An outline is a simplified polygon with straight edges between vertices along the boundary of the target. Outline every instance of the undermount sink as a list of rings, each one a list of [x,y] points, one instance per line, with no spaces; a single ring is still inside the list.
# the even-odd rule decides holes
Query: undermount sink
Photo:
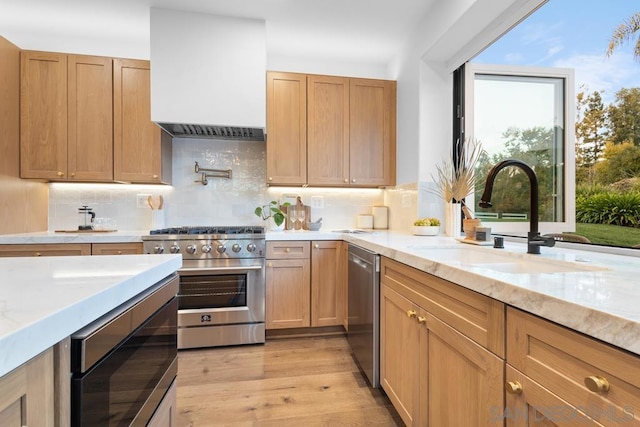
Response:
[[[480,250],[468,248],[433,248],[413,246],[408,248],[413,251],[429,251],[428,258],[446,264],[458,266],[467,269],[482,269],[511,274],[543,274],[600,271],[607,271],[606,268],[590,265],[545,258],[534,259],[535,256],[505,252],[500,253],[486,250]]]
[[[572,263],[560,264],[552,263],[554,264],[538,262],[523,261],[521,262],[489,263],[483,264],[470,264],[471,267],[487,269],[499,272],[513,274],[540,274],[563,273],[593,271],[602,271],[606,269],[590,266],[579,266]]]

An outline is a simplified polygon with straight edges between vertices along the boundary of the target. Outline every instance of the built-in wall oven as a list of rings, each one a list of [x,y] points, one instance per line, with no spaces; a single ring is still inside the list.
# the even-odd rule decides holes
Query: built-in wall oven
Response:
[[[174,274],[77,332],[71,336],[71,426],[146,426],[177,376],[177,306],[178,276]]]
[[[143,236],[144,252],[149,254],[172,253],[183,254],[183,267],[178,271],[180,278],[180,286],[178,294],[178,349],[261,343],[265,343],[265,241],[264,228],[251,226],[195,227],[174,227],[158,230],[152,230],[149,236]]]

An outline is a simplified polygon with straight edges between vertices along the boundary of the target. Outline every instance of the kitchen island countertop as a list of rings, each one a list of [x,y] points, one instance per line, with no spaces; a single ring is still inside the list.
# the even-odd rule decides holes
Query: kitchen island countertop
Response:
[[[20,365],[171,274],[181,267],[183,261],[179,255],[108,255],[98,256],[0,258],[0,320],[0,376],[4,375]]]

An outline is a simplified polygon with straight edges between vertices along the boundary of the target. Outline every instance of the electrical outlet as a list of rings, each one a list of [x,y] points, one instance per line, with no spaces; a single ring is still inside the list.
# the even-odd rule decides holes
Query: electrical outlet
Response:
[[[403,194],[401,197],[401,204],[403,208],[410,208],[412,205],[411,199],[411,195],[409,194]]]
[[[323,209],[324,207],[324,197],[322,196],[312,196],[311,199],[311,207],[317,209]]]
[[[137,208],[141,209],[144,208],[149,208],[148,202],[147,201],[150,196],[150,194],[137,194],[136,199],[136,204]]]

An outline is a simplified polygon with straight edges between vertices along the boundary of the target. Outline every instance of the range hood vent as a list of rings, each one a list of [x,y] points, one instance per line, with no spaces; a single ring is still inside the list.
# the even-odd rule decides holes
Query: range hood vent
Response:
[[[250,141],[265,141],[265,136],[263,128],[255,128],[224,126],[199,125],[168,123],[157,123],[159,126],[173,137],[180,138],[198,138],[221,139],[228,139]]]
[[[158,8],[150,8],[151,109],[151,120],[175,137],[248,140],[265,141],[266,113],[266,24],[264,20],[248,19]]]

